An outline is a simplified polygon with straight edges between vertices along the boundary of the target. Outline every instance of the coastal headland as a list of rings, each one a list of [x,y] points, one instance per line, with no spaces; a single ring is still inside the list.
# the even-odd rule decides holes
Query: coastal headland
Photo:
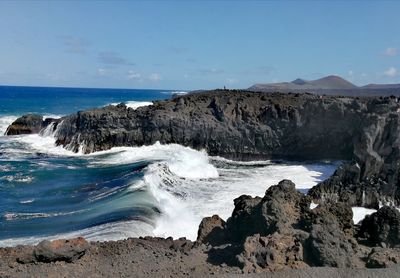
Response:
[[[234,200],[235,208],[230,218],[225,221],[218,216],[204,218],[200,224],[197,241],[154,238],[131,239],[115,242],[89,243],[82,239],[67,241],[43,242],[36,247],[30,246],[0,249],[3,259],[0,268],[0,276],[29,276],[39,273],[49,276],[60,274],[67,276],[146,276],[150,275],[169,276],[201,276],[214,274],[225,275],[244,273],[275,272],[282,277],[295,268],[297,276],[317,275],[321,277],[337,277],[342,269],[389,268],[380,272],[349,271],[349,277],[364,274],[373,277],[397,277],[399,273],[400,253],[400,213],[396,208],[400,203],[399,168],[399,99],[393,96],[381,97],[348,97],[301,94],[262,93],[234,90],[215,90],[176,97],[134,110],[122,104],[78,112],[60,119],[45,119],[38,115],[27,115],[16,120],[7,130],[8,135],[50,132],[55,136],[57,144],[76,152],[89,153],[119,146],[142,146],[159,142],[163,144],[176,143],[196,149],[205,149],[208,154],[239,160],[275,159],[303,161],[318,160],[343,160],[342,164],[331,177],[311,189],[307,195],[297,192],[292,181],[284,180],[268,189],[263,197],[240,196]],[[379,210],[356,225],[353,223],[351,206],[360,206]]]

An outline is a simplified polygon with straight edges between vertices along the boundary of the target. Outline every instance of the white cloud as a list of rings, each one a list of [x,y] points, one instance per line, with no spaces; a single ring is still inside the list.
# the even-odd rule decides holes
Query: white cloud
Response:
[[[97,69],[97,75],[99,76],[103,76],[107,75],[107,70],[102,68],[98,68],[100,69]]]
[[[226,81],[228,84],[235,84],[239,82],[240,81],[234,78],[227,78]]]
[[[161,80],[161,78],[160,74],[156,73],[152,73],[151,75],[150,73],[149,80],[153,81],[157,81]]]
[[[127,76],[128,79],[141,79],[141,74],[135,71],[131,70],[129,70]]]
[[[389,77],[393,77],[397,76],[398,73],[396,68],[394,67],[390,67],[390,68],[386,70],[383,74],[384,76]]]
[[[353,69],[352,71],[351,69],[348,73],[348,77],[349,75],[350,77],[354,75]]]
[[[207,74],[220,74],[224,72],[224,70],[215,68],[209,68],[205,69],[198,69],[197,71],[198,73],[206,75]]]
[[[390,47],[386,49],[384,53],[385,56],[396,56],[397,54],[397,48]]]

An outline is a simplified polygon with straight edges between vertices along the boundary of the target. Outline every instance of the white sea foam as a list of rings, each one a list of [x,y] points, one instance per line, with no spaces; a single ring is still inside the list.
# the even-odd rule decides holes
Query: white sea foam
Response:
[[[197,151],[177,144],[163,145],[157,143],[151,146],[133,147],[120,147],[87,155],[75,154],[61,147],[55,147],[53,132],[43,132],[42,136],[38,135],[15,136],[11,139],[27,145],[29,150],[58,155],[87,157],[91,167],[127,164],[144,161],[151,161],[150,165],[145,169],[144,178],[132,184],[129,189],[133,191],[145,188],[151,193],[156,201],[156,205],[161,211],[161,215],[156,221],[155,227],[142,221],[133,221],[107,224],[71,233],[56,235],[49,238],[84,236],[91,240],[108,240],[125,238],[131,236],[155,235],[160,236],[172,236],[176,238],[184,236],[190,239],[196,239],[198,225],[203,217],[218,214],[225,219],[229,217],[233,208],[233,199],[243,194],[255,196],[263,196],[267,188],[283,179],[290,179],[294,181],[299,189],[308,189],[327,177],[335,170],[336,166],[331,164],[310,164],[306,165],[274,164],[268,161],[254,162],[237,162],[219,158],[210,158],[204,151]],[[35,243],[44,238],[34,238],[19,239],[0,241],[0,245],[13,245],[22,242],[26,244]],[[8,215],[8,219],[13,219],[14,215]],[[28,217],[37,217],[33,215]]]
[[[43,116],[43,120],[44,119],[48,118],[59,119],[65,115],[51,114],[44,114]]]
[[[33,197],[32,199],[29,199],[25,200],[19,202],[22,204],[28,204],[34,202],[35,200]]]
[[[5,180],[9,182],[29,183],[33,180],[33,177],[29,176],[23,176],[18,174],[16,175],[3,176],[0,180]]]
[[[42,136],[38,134],[29,134],[31,135],[13,136],[12,140],[28,146],[26,147],[32,151],[50,154],[54,155],[67,156],[79,156],[80,154],[75,153],[60,146],[56,146],[55,142],[55,138],[52,136]]]
[[[95,164],[114,164],[118,165],[125,164],[129,164],[145,160],[156,161],[166,161],[170,171],[179,177],[193,179],[215,178],[218,177],[218,171],[209,161],[208,155],[203,151],[198,151],[176,144],[163,145],[158,142],[150,146],[134,147],[122,147],[112,148],[111,150],[99,152],[97,152],[91,155],[94,156],[109,154],[108,157],[100,158],[92,163]]]
[[[125,221],[123,222],[117,222],[109,223],[76,231],[65,233],[58,234],[50,236],[36,237],[25,237],[0,240],[0,247],[15,246],[23,244],[24,245],[32,245],[36,244],[45,239],[52,240],[62,238],[68,239],[77,237],[81,236],[90,241],[120,240],[132,237],[138,237],[144,235],[152,235],[152,231],[153,227],[150,223],[146,223],[137,221]]]
[[[189,93],[185,91],[167,91],[165,92],[161,92],[162,94],[171,95],[175,95],[173,94],[178,95],[185,95]]]
[[[317,176],[316,171],[308,171],[307,167],[294,165],[270,165],[260,168],[247,168],[226,169],[218,168],[219,178],[209,179],[197,181],[178,179],[172,176],[161,168],[146,173],[145,178],[155,196],[162,196],[161,201],[161,208],[164,213],[158,222],[154,233],[159,236],[167,236],[180,237],[185,236],[190,239],[196,239],[197,233],[198,225],[203,217],[218,214],[225,220],[230,216],[234,207],[233,203],[233,199],[243,194],[254,196],[263,196],[266,189],[272,185],[277,184],[280,180],[290,178],[301,188],[307,188],[311,187],[317,183],[322,175],[320,172]],[[333,171],[329,166],[323,171],[329,172]]]
[[[5,133],[9,125],[13,123],[18,117],[13,115],[8,115],[6,116],[0,116],[0,136],[3,136]]]
[[[153,102],[143,101],[128,101],[124,102],[121,102],[123,103],[128,107],[134,109],[134,110],[140,107],[153,105]],[[112,103],[111,103],[110,105],[116,106],[117,105],[121,103]]]
[[[160,236],[186,237],[192,239],[196,238],[198,225],[203,217],[218,214],[225,219],[229,217],[233,209],[233,199],[243,194],[255,196],[263,196],[267,188],[283,179],[290,179],[294,181],[299,189],[306,189],[310,188],[333,173],[337,166],[330,164],[318,164],[300,165],[272,164],[268,162],[235,162],[217,158],[217,164],[222,162],[236,166],[218,168],[210,162],[215,158],[210,159],[205,152],[201,152],[175,144],[163,145],[158,143],[151,146],[146,146],[135,148],[114,148],[108,151],[100,152],[93,155],[102,155],[91,164],[109,164],[113,165],[128,164],[145,160],[156,161],[145,169],[144,180],[140,180],[131,185],[130,190],[136,190],[147,187],[157,201],[157,205],[163,214],[158,220],[153,234]],[[248,167],[252,165],[257,165],[257,167]]]
[[[313,202],[311,202],[310,205],[310,209],[312,210],[316,208],[317,206],[318,208],[318,204],[317,204]]]
[[[6,115],[4,116],[0,116],[0,136],[3,136],[5,133],[9,125],[10,125],[20,116],[12,115]],[[42,117],[47,118],[53,118],[57,119],[63,116],[52,114],[47,114]]]
[[[352,207],[353,215],[353,221],[356,225],[357,224],[362,220],[366,217],[365,216],[369,215],[377,211],[378,210],[372,209],[370,209],[362,207]]]
[[[243,194],[255,196],[263,196],[267,188],[283,179],[290,179],[294,181],[298,189],[309,189],[333,173],[336,168],[336,164],[313,164],[303,165],[281,164],[273,164],[269,161],[249,162],[242,162],[232,161],[221,158],[209,158],[205,152],[195,150],[175,144],[163,145],[157,143],[151,146],[133,147],[120,147],[105,151],[95,153],[88,156],[99,156],[92,162],[92,168],[100,165],[114,165],[129,164],[142,161],[155,161],[145,169],[144,179],[137,181],[129,188],[134,191],[145,187],[149,190],[157,201],[157,205],[162,213],[153,232],[157,236],[172,236],[176,238],[184,236],[191,239],[196,239],[198,225],[203,217],[218,214],[225,219],[229,217],[233,209],[233,199]],[[226,165],[219,168],[214,165],[222,164]]]
[[[13,212],[5,213],[4,216],[5,220],[10,221],[22,219],[26,219],[43,218],[49,218],[53,217],[70,215],[79,213],[85,211],[83,210],[78,210],[80,211],[64,212],[54,212],[46,213],[42,212],[28,213],[23,213]]]

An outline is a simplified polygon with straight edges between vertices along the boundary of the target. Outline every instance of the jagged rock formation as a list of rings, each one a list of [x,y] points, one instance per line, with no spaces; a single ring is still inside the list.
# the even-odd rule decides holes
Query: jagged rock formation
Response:
[[[210,226],[200,225],[198,243],[204,243],[210,246],[209,252],[211,260],[218,258],[219,263],[223,262],[238,266],[246,273],[250,272],[273,271],[288,269],[300,269],[315,266],[325,266],[345,268],[380,267],[388,267],[399,262],[400,250],[395,248],[394,242],[400,243],[398,236],[398,222],[400,214],[393,208],[386,207],[362,221],[361,228],[353,225],[351,207],[343,203],[323,203],[316,208],[310,210],[310,197],[296,191],[295,186],[291,181],[283,180],[278,185],[270,187],[263,198],[254,198],[244,195],[235,200],[235,208],[231,216],[226,223],[219,221],[217,216],[212,217],[218,230],[210,229]],[[389,248],[373,248],[378,241],[381,246],[384,241]],[[214,238],[218,233],[220,241],[209,242],[210,237]],[[377,241],[372,235],[377,235],[377,229],[381,238]],[[210,218],[204,218],[203,222],[210,222]]]
[[[385,206],[380,209],[376,212],[368,216],[362,221],[361,226],[359,232],[359,236],[366,238],[368,244],[374,246],[400,247],[400,212],[396,209],[392,207]]]
[[[270,187],[263,198],[257,197],[241,196],[235,200],[235,208],[230,218],[225,222],[216,215],[204,218],[199,227],[197,242],[191,242],[182,237],[178,240],[148,237],[137,239],[133,238],[115,242],[87,242],[81,238],[66,240],[44,241],[35,246],[19,246],[12,248],[0,248],[0,276],[5,277],[35,276],[38,272],[43,276],[82,277],[93,276],[132,276],[132,273],[142,273],[143,277],[152,276],[181,276],[202,277],[214,274],[225,274],[227,278],[239,273],[254,273],[283,271],[281,276],[272,277],[309,277],[350,277],[339,275],[339,270],[335,271],[336,275],[326,276],[326,268],[322,274],[312,275],[318,267],[333,267],[347,270],[357,268],[357,273],[363,273],[369,277],[380,277],[379,274],[371,275],[360,268],[392,268],[386,277],[397,277],[398,271],[394,267],[400,263],[400,248],[396,247],[399,242],[398,236],[400,213],[394,208],[384,207],[364,220],[358,227],[353,224],[351,208],[343,203],[320,204],[317,208],[310,209],[311,198],[296,191],[294,184],[288,180],[283,180],[277,185]],[[297,271],[287,274],[292,268]],[[379,232],[379,237],[374,236]]]
[[[124,105],[112,106],[80,112],[61,119],[54,134],[58,144],[75,151],[81,150],[86,153],[108,149],[117,146],[137,146],[153,144],[158,141],[162,143],[177,143],[197,149],[206,149],[209,154],[242,160],[264,158],[294,160],[337,159],[351,161],[341,166],[332,177],[311,190],[310,195],[317,201],[332,200],[344,202],[354,205],[378,208],[380,203],[400,204],[399,169],[399,116],[400,106],[396,97],[374,98],[325,97],[308,94],[267,94],[238,91],[226,91],[218,90],[177,97],[170,100],[154,102],[154,105],[133,110]],[[15,123],[8,128],[14,130]]]

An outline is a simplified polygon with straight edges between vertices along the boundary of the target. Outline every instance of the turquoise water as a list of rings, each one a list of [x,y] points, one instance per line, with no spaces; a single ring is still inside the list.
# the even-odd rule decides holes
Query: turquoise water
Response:
[[[263,195],[266,188],[284,178],[293,179],[300,189],[307,189],[324,179],[334,171],[336,163],[320,163],[301,165],[294,163],[273,163],[268,161],[239,163],[216,157],[209,157],[205,152],[197,151],[178,145],[159,145],[131,148],[118,148],[89,155],[75,154],[54,145],[54,138],[50,135],[24,135],[20,136],[0,136],[0,246],[35,243],[44,238],[73,237],[80,234],[91,240],[106,240],[148,235],[167,236],[195,238],[198,225],[202,217],[218,213],[226,219],[234,206],[232,200],[242,194]],[[39,113],[46,116],[59,117],[80,110],[124,102],[133,107],[148,105],[154,100],[170,98],[173,90],[136,90],[80,89],[26,87],[0,87],[0,133],[4,133],[8,125],[19,116],[28,113]]]

